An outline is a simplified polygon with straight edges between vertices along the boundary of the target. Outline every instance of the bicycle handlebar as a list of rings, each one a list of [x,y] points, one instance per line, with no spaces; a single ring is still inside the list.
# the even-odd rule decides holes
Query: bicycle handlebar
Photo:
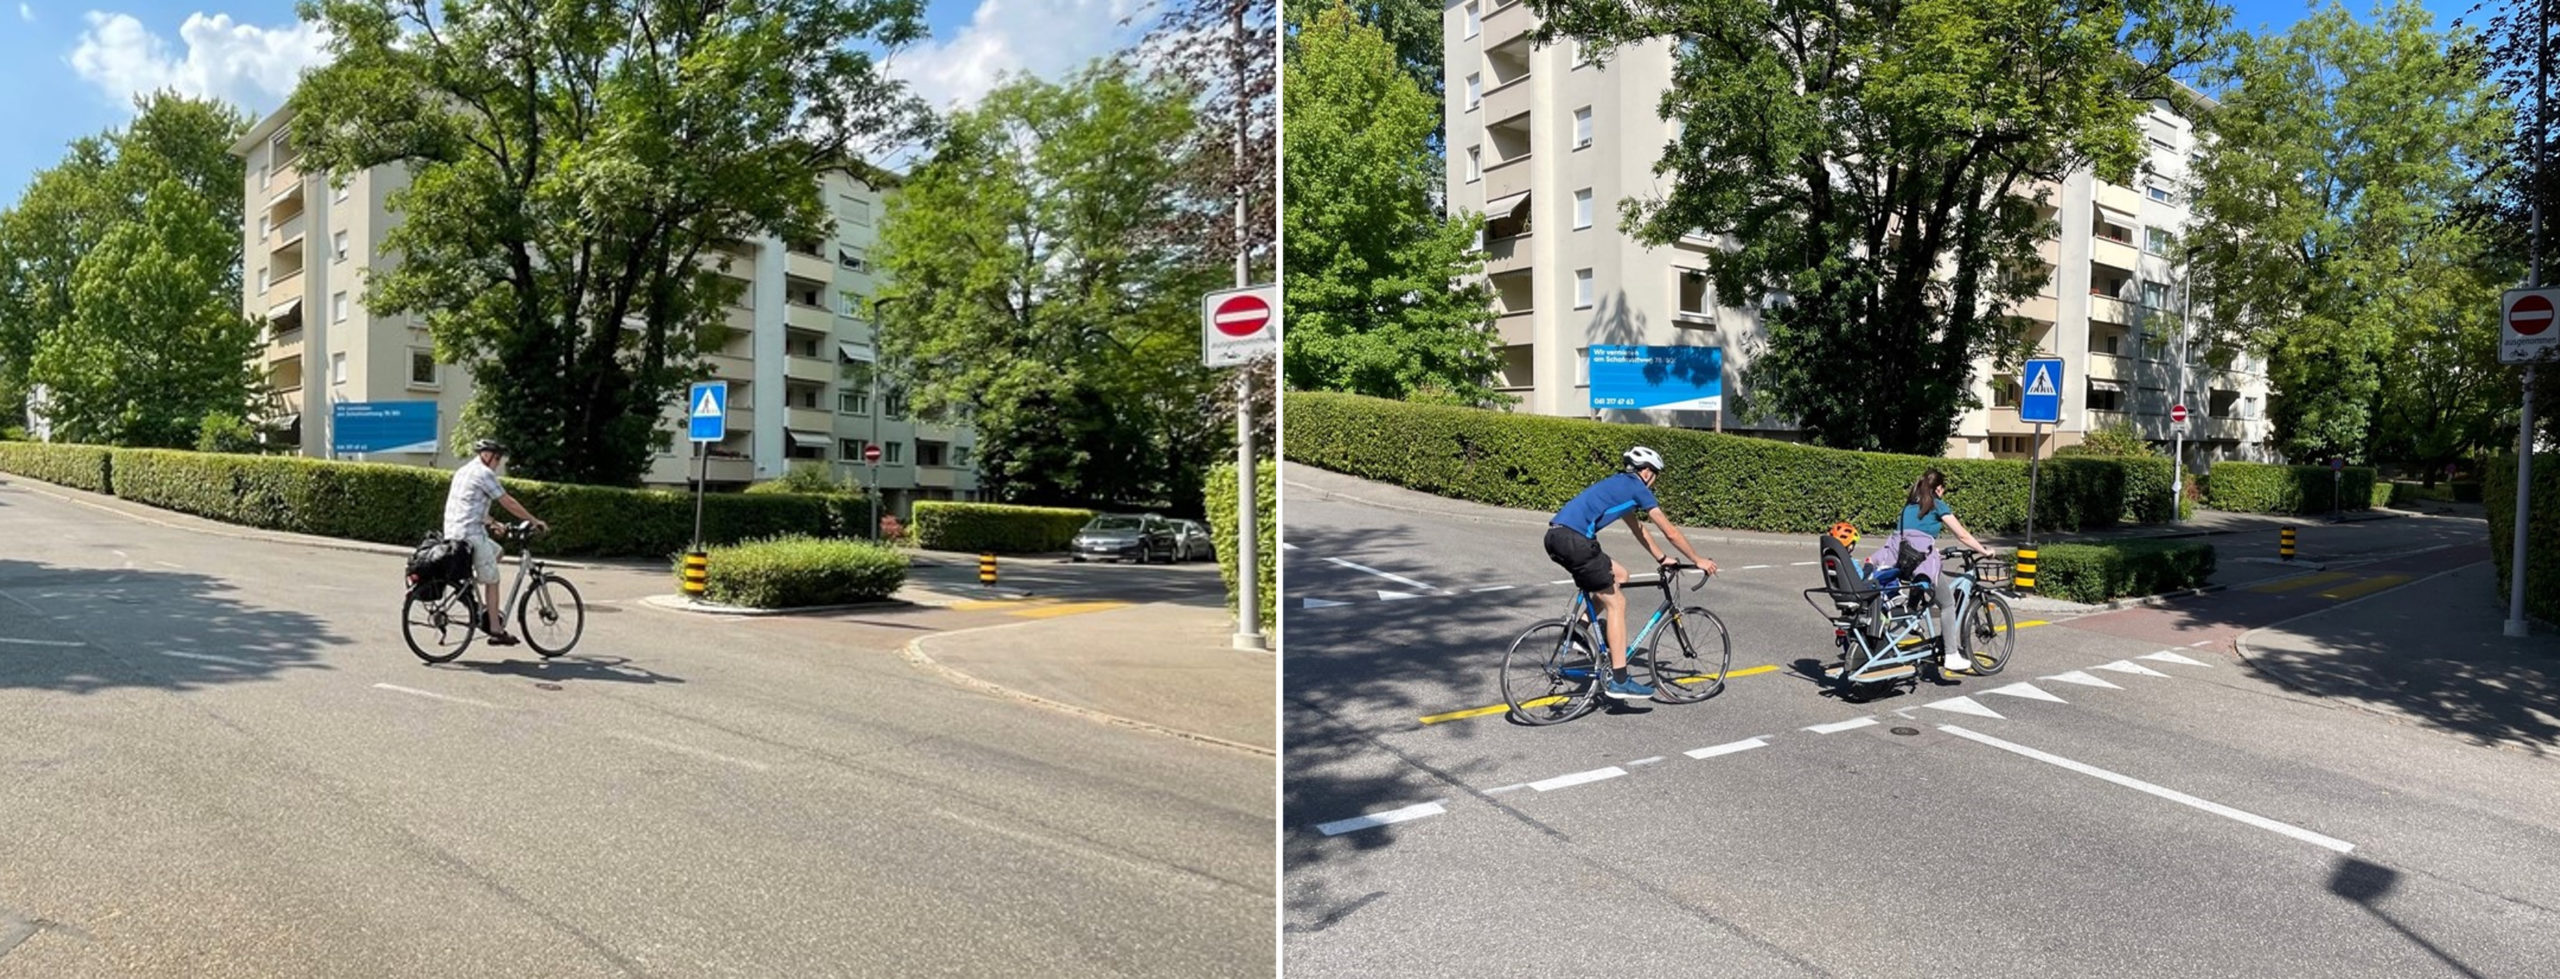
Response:
[[[1681,572],[1688,571],[1700,571],[1698,581],[1689,587],[1693,591],[1700,589],[1710,577],[1700,566],[1683,562],[1667,562],[1658,567],[1663,576],[1660,580],[1667,584]]]

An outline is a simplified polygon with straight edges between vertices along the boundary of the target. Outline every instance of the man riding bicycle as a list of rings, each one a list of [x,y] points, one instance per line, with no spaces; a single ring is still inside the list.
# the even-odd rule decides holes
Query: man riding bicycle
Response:
[[[1627,570],[1604,552],[1596,538],[1600,527],[1621,518],[1663,570],[1676,566],[1645,533],[1645,519],[1659,526],[1668,540],[1695,566],[1712,575],[1717,565],[1697,555],[1685,537],[1665,518],[1651,489],[1664,465],[1661,455],[1648,447],[1634,446],[1622,455],[1622,471],[1593,484],[1576,496],[1553,518],[1544,541],[1549,557],[1571,573],[1576,587],[1591,595],[1604,611],[1605,630],[1601,640],[1610,650],[1611,676],[1603,691],[1616,700],[1638,700],[1653,697],[1654,687],[1631,679],[1627,672],[1627,601],[1620,587],[1629,579]]]
[[[490,529],[503,527],[488,517],[493,500],[538,529],[547,529],[547,524],[529,513],[516,499],[507,493],[497,473],[504,460],[504,447],[494,439],[483,438],[474,443],[474,459],[458,468],[451,481],[444,517],[443,534],[449,538],[469,541],[473,553],[474,579],[483,589],[487,639],[492,646],[514,645],[518,641],[507,632],[500,605],[499,547],[489,536]]]

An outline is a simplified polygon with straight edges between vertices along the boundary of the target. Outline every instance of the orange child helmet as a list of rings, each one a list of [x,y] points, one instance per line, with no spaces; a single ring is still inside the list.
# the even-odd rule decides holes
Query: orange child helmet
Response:
[[[1859,530],[1852,524],[1847,522],[1838,522],[1831,526],[1827,532],[1830,537],[1838,541],[1845,547],[1854,549],[1860,538]]]

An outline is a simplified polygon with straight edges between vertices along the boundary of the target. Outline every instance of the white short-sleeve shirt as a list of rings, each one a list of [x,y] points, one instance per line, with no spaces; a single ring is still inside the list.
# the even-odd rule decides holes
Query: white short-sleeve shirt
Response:
[[[449,538],[474,538],[487,536],[485,522],[494,500],[504,496],[506,491],[494,471],[475,457],[456,471],[452,479],[445,511],[443,534]]]

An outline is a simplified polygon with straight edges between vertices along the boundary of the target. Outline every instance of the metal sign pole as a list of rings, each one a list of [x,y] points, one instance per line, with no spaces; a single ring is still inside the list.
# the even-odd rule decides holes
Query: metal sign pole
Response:
[[[2534,444],[2534,387],[2536,366],[2529,362],[2523,376],[2524,391],[2520,427],[2516,501],[2511,544],[2509,614],[2503,629],[2505,636],[2520,638],[2528,635],[2525,605],[2527,570],[2526,553],[2531,497],[2531,474]]]
[[[2030,469],[2031,473],[2030,492],[2027,509],[2025,534],[2028,548],[2035,546],[2034,523],[2044,423],[2038,421],[2033,427]]]
[[[698,471],[695,488],[696,504],[694,509],[693,550],[699,552],[702,548],[702,522],[703,496],[707,479],[707,443],[696,440]]]
[[[2173,442],[2173,461],[2172,504],[2170,510],[2170,522],[2174,524],[2179,521],[2180,510],[2183,500],[2183,443],[2185,432],[2184,423],[2179,423]]]

